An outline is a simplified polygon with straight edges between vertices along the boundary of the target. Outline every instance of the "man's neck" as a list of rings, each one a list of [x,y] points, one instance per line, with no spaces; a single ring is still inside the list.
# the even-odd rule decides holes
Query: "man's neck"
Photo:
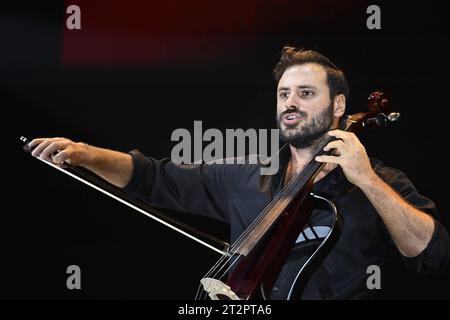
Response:
[[[291,158],[291,165],[293,166],[294,172],[297,172],[302,171],[312,158],[314,154],[314,149],[313,147],[303,148],[297,148],[291,145],[289,145],[291,152],[292,157]]]
[[[318,140],[314,145],[307,148],[295,148],[293,145],[289,145],[291,152],[292,157],[291,158],[291,165],[292,171],[290,172],[292,176],[287,178],[289,179],[298,172],[302,171],[315,155],[316,150],[314,146],[318,143],[320,143]],[[327,163],[315,178],[314,182],[317,182],[325,176],[337,166],[336,164]]]

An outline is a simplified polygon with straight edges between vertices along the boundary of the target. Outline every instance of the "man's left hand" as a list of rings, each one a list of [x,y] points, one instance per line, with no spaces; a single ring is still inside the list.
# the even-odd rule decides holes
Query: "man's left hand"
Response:
[[[376,175],[371,166],[371,164],[364,147],[354,133],[342,131],[343,130],[335,130],[327,132],[329,135],[337,138],[338,139],[327,144],[323,150],[328,151],[335,148],[335,155],[324,155],[316,157],[316,161],[321,162],[332,163],[340,165],[347,179],[353,184],[358,186],[369,183]]]

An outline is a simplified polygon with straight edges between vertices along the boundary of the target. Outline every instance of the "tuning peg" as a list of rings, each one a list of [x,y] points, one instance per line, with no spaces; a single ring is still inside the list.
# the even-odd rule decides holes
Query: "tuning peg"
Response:
[[[367,119],[367,124],[374,124],[379,127],[383,127],[387,126],[388,123],[393,122],[398,122],[400,118],[400,113],[396,113],[394,112],[387,115],[383,113],[379,113],[373,118],[371,118]]]
[[[387,117],[387,121],[388,120],[391,122],[398,122],[400,119],[400,113],[396,112],[394,112],[390,113]]]

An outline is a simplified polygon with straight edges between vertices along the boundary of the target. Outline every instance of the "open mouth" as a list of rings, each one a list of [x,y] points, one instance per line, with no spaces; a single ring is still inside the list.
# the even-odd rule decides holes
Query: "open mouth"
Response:
[[[297,113],[291,113],[284,115],[282,118],[282,122],[287,126],[293,126],[298,124],[301,120],[301,118],[299,114]]]

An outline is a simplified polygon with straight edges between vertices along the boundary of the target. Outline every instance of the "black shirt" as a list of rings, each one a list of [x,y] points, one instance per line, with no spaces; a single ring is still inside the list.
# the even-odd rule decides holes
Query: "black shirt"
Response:
[[[129,184],[125,187],[125,191],[157,207],[208,216],[230,224],[230,239],[232,244],[282,188],[284,172],[290,157],[290,148],[284,148],[280,155],[280,169],[275,176],[261,176],[260,164],[221,164],[177,165],[168,159],[158,160],[146,157],[136,150],[130,152],[133,159],[133,173]],[[313,185],[313,192],[334,202],[343,219],[344,226],[340,238],[333,249],[312,277],[303,294],[303,299],[341,299],[364,298],[370,293],[366,283],[368,275],[367,268],[371,265],[381,266],[385,262],[388,252],[394,244],[379,215],[361,190],[349,182],[339,166]],[[426,249],[415,258],[402,257],[407,266],[420,272],[431,273],[439,273],[443,271],[449,259],[450,252],[448,235],[444,227],[437,221],[438,215],[435,205],[431,200],[419,194],[411,182],[403,172],[386,166],[380,160],[370,159],[375,172],[407,201],[418,209],[434,217],[436,229]],[[286,299],[289,287],[298,270],[305,260],[304,256],[296,254],[295,246],[274,287],[271,299]],[[315,225],[327,225],[326,216],[314,211]]]

